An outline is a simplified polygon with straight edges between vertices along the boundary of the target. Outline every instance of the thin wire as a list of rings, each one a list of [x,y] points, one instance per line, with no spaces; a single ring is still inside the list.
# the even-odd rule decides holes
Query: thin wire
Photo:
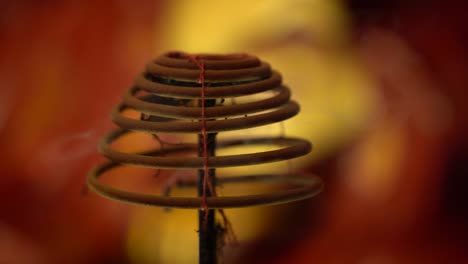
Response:
[[[199,80],[201,84],[201,109],[202,125],[203,147],[203,168],[204,172],[203,191],[202,200],[203,198],[203,207],[205,211],[204,222],[207,223],[208,217],[208,207],[206,199],[207,198],[206,191],[206,185],[210,190],[211,194],[215,197],[217,197],[217,193],[215,188],[214,188],[212,180],[209,176],[208,169],[208,142],[206,125],[205,106],[205,94],[206,90],[205,79],[205,67],[203,61],[199,60],[196,56],[190,55],[186,55],[187,58],[194,63],[195,63],[200,70]],[[223,209],[218,210],[222,217],[225,229],[226,229],[226,239],[229,244],[238,244],[237,239],[232,227],[231,223],[227,217]]]
[[[206,89],[205,82],[205,67],[203,61],[199,60],[196,56],[185,54],[185,57],[195,64],[200,70],[199,82],[201,83],[201,114],[203,145],[203,165],[204,175],[202,197],[202,206],[205,211],[205,224],[208,217],[208,206],[206,201],[207,197],[206,193],[207,185],[211,192],[213,196],[216,196],[216,192],[212,184],[211,178],[209,177],[208,166],[208,154],[207,131],[206,127],[205,106],[205,93]]]

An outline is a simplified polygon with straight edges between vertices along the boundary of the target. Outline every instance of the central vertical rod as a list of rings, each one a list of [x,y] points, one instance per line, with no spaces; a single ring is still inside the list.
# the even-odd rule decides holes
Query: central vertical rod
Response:
[[[217,261],[217,250],[216,243],[217,233],[215,221],[215,209],[208,209],[208,216],[205,223],[205,211],[201,209],[198,210],[199,226],[199,264],[215,264]],[[207,153],[208,157],[215,156],[216,144],[216,133],[207,133]],[[197,186],[198,186],[198,196],[203,197],[203,185],[205,174],[203,169],[200,169],[198,173],[199,174]],[[203,146],[204,142],[203,135],[199,133],[198,138],[198,156],[203,157]],[[208,176],[210,177],[214,188],[216,184],[215,169],[211,168],[208,171]],[[216,101],[211,99],[205,101],[205,107],[215,106]],[[206,192],[206,197],[214,196],[207,185]]]

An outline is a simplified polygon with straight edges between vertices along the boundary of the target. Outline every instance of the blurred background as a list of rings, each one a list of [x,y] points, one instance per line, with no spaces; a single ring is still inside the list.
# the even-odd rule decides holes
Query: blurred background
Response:
[[[85,176],[92,166],[103,161],[95,149],[99,139],[112,128],[109,113],[148,61],[163,52],[170,50],[223,53],[244,52],[255,54],[280,71],[302,109],[299,116],[285,123],[286,134],[308,138],[315,146],[312,154],[294,163],[294,171],[317,173],[324,179],[327,188],[318,198],[289,205],[227,211],[240,242],[238,247],[225,246],[225,263],[357,263],[361,264],[414,263],[468,263],[468,143],[468,109],[465,87],[468,83],[468,51],[467,4],[460,0],[407,1],[399,0],[333,0],[217,1],[213,0],[143,1],[7,1],[0,2],[0,264],[106,263],[196,263],[197,255],[196,212],[132,206],[104,199],[85,189]],[[128,177],[119,184],[135,185]]]

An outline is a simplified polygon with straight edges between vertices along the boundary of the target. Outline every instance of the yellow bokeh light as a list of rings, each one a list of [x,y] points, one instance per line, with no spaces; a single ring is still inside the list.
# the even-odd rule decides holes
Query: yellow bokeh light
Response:
[[[352,50],[347,44],[347,18],[344,10],[338,1],[326,0],[302,1],[249,1],[245,0],[228,1],[202,0],[200,1],[174,1],[168,3],[167,12],[157,19],[157,25],[161,34],[155,35],[156,42],[161,50],[180,50],[193,53],[203,52],[218,53],[248,52],[256,55],[269,63],[282,74],[284,83],[292,90],[292,99],[297,101],[302,106],[299,115],[285,122],[286,135],[304,138],[312,142],[314,146],[312,154],[294,161],[294,169],[310,164],[328,156],[341,146],[353,138],[367,119],[372,107],[372,94],[367,79],[354,56]],[[195,211],[175,210],[166,215],[159,209],[144,208],[135,210],[130,226],[129,251],[132,260],[136,263],[193,263],[198,256],[197,217]],[[270,221],[284,213],[285,207],[262,207],[256,208],[230,210],[228,214],[241,242],[268,235],[274,223]],[[241,175],[249,173],[264,173],[274,171],[283,173],[288,171],[287,165],[284,161],[260,166],[239,168],[224,173],[231,175]],[[277,124],[256,128],[256,133],[264,135],[273,133],[280,134],[280,126]],[[235,191],[246,193],[256,191],[240,185]],[[242,136],[249,135],[242,131],[238,134]]]

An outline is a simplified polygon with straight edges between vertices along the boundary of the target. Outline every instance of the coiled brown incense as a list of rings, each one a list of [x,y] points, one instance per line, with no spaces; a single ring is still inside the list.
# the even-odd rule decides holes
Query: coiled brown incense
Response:
[[[227,131],[245,129],[280,122],[292,117],[299,112],[299,105],[290,99],[290,90],[282,84],[280,73],[272,70],[268,64],[253,56],[245,54],[219,55],[200,54],[195,57],[204,63],[203,100],[212,101],[271,92],[274,96],[252,102],[227,105],[210,105],[201,110],[201,106],[189,103],[201,101],[202,87],[200,80],[200,68],[182,52],[170,52],[159,57],[147,65],[146,70],[142,75],[138,76],[134,85],[125,95],[122,102],[113,110],[112,119],[120,128],[106,135],[99,146],[100,150],[110,161],[93,169],[88,178],[88,185],[98,193],[109,198],[132,203],[156,206],[186,208],[200,208],[204,206],[211,208],[231,208],[285,203],[312,197],[322,190],[322,181],[314,176],[274,175],[251,175],[217,179],[214,185],[223,183],[260,181],[266,183],[270,181],[290,183],[291,188],[263,194],[236,196],[187,197],[174,197],[136,193],[117,189],[98,181],[109,170],[124,164],[156,168],[185,169],[203,169],[205,157],[209,169],[259,164],[287,160],[305,155],[311,151],[311,144],[305,140],[297,138],[277,137],[241,138],[216,142],[217,149],[235,146],[258,145],[277,145],[277,149],[263,152],[235,155],[202,157],[196,156],[188,158],[177,153],[198,153],[199,144],[179,144],[141,153],[127,153],[112,148],[110,144],[129,132],[142,131],[156,135],[160,133],[184,133],[201,134],[203,130],[211,134]],[[133,119],[122,114],[125,109],[131,109],[139,112],[149,118]]]

